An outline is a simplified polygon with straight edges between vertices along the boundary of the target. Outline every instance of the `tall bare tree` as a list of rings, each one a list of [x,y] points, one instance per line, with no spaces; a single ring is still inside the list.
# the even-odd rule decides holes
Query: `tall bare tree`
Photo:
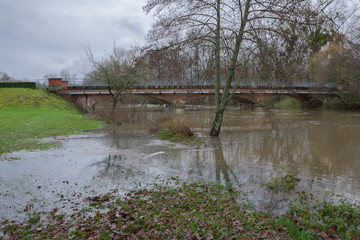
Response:
[[[327,9],[335,0],[214,0],[149,0],[143,9],[147,13],[152,12],[155,18],[155,22],[148,36],[149,40],[152,44],[154,49],[159,49],[174,46],[183,46],[198,41],[205,47],[211,48],[214,55],[214,62],[215,112],[213,123],[209,135],[217,137],[220,133],[225,109],[241,80],[246,68],[252,60],[253,56],[266,48],[267,44],[271,41],[279,43],[291,40],[291,30],[288,35],[283,29],[293,24],[307,26],[314,26],[328,20]],[[223,79],[224,87],[220,86]]]

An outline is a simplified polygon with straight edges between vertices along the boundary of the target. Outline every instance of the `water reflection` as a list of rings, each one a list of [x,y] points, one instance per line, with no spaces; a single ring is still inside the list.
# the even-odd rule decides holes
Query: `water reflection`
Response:
[[[317,183],[317,188],[326,188],[358,194],[360,189],[360,147],[357,143],[360,139],[360,115],[348,112],[292,111],[276,111],[276,117],[279,130],[274,132],[263,111],[250,111],[228,110],[224,122],[224,130],[219,138],[204,138],[205,142],[203,146],[193,147],[181,147],[160,141],[156,142],[152,137],[140,137],[142,134],[131,135],[131,131],[136,129],[137,134],[143,126],[121,126],[116,134],[109,135],[106,140],[118,149],[135,149],[150,154],[157,151],[163,151],[167,154],[146,159],[146,163],[171,169],[175,169],[188,176],[198,176],[208,181],[229,182],[238,184],[261,183],[268,181],[280,171],[279,165],[284,165],[292,171],[298,174],[302,180],[300,184],[304,187],[313,188]],[[210,127],[209,120],[212,115],[212,111],[186,110],[172,112],[171,121],[179,120],[192,127],[194,131],[204,137]],[[124,132],[129,134],[124,136]]]
[[[224,158],[223,149],[222,151],[221,143],[218,138],[214,138],[217,139],[214,141],[218,142],[218,144],[220,147],[216,150],[215,151],[215,163],[216,181],[220,183],[221,183],[221,174],[223,177],[225,182],[228,183],[230,182],[230,178],[229,173],[230,171],[236,180],[236,177],[231,171]]]
[[[202,150],[196,151],[194,151],[198,154],[194,157],[199,163],[205,156],[208,160],[213,159],[214,163],[215,180],[220,183],[228,183],[232,182],[239,183],[238,177],[236,175],[233,171],[229,166],[226,159],[225,160],[221,139],[219,138],[208,138],[204,146],[206,150],[203,153]],[[202,155],[207,152],[209,154],[206,156]]]
[[[164,179],[170,176],[178,176],[182,179],[213,181],[224,183],[230,182],[240,187],[244,196],[265,212],[283,208],[294,195],[290,194],[272,194],[265,190],[264,184],[273,177],[281,173],[280,164],[284,164],[301,179],[296,190],[304,190],[316,193],[333,190],[337,193],[343,193],[350,198],[360,200],[360,114],[351,112],[291,111],[275,111],[279,131],[273,131],[263,111],[252,111],[226,110],[222,135],[218,138],[210,138],[206,136],[211,125],[212,111],[196,109],[192,110],[186,109],[181,111],[175,110],[169,118],[164,112],[155,111],[152,116],[155,123],[159,120],[158,124],[164,126],[176,121],[181,121],[190,126],[195,133],[204,139],[204,144],[189,146],[162,141],[146,133],[155,124],[124,124],[119,127],[109,127],[98,131],[90,135],[63,137],[64,147],[47,151],[19,152],[10,155],[21,159],[13,162],[0,162],[2,173],[0,177],[0,217],[12,219],[30,201],[35,199],[39,208],[43,208],[43,199],[49,207],[54,206],[61,208],[65,198],[68,203],[82,204],[80,196],[84,197],[104,193],[115,188],[125,193],[139,182],[143,185],[152,183],[159,176]]]
[[[110,155],[107,157],[102,161],[93,163],[89,165],[88,168],[95,168],[97,172],[97,176],[103,178],[105,177],[116,181],[123,179],[127,180],[135,177],[135,173],[133,169],[127,168],[126,168],[124,163],[126,160],[126,156],[118,155]]]

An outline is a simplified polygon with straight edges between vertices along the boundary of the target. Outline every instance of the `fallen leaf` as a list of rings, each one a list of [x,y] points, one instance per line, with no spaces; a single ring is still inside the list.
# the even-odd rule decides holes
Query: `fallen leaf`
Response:
[[[320,232],[319,234],[322,238],[327,239],[328,237],[328,235],[324,232]]]
[[[262,231],[262,238],[266,238],[268,235],[269,231],[265,229],[263,230]]]
[[[201,238],[198,233],[195,233],[194,236],[199,240],[201,240]]]

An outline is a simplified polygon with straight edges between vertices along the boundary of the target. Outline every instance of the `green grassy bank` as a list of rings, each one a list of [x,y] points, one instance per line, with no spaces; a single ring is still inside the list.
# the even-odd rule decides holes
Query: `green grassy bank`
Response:
[[[22,88],[0,88],[0,154],[6,153],[23,149],[27,150],[46,149],[55,145],[38,140],[42,138],[52,136],[73,134],[81,130],[95,129],[101,127],[101,122],[89,119],[83,116],[73,104],[56,96],[41,90],[28,89]]]

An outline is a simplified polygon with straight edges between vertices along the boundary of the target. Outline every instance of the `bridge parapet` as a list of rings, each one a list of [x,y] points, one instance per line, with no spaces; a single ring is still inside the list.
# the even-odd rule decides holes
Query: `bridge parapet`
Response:
[[[308,80],[294,81],[271,80],[253,79],[242,79],[239,87],[242,88],[288,88],[294,86],[298,88],[336,88],[335,84],[327,83],[321,83],[313,81]],[[214,83],[211,81],[198,81],[177,79],[173,80],[161,79],[153,79],[144,81],[136,85],[135,88],[151,88],[155,87],[164,88],[200,88],[209,88],[214,87]],[[88,88],[96,88],[105,87],[100,83],[89,79],[83,78],[66,78],[69,87]],[[225,80],[223,80],[220,85],[225,86]]]

